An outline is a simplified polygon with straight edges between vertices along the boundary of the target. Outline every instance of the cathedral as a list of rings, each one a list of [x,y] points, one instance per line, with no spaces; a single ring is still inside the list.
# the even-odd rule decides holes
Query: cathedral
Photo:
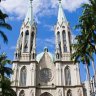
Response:
[[[55,26],[54,24],[55,42],[55,47],[54,54],[53,54],[49,52],[47,47],[44,48],[44,51],[39,54],[37,54],[36,49],[36,38],[37,30],[36,23],[34,19],[33,12],[32,0],[30,0],[30,4],[25,18],[20,30],[20,34],[17,43],[16,50],[14,55],[13,66],[12,68],[14,72],[12,75],[11,80],[13,82],[12,84],[12,88],[16,91],[17,95],[18,96],[84,96],[83,87],[83,86],[80,80],[79,64],[78,63],[74,64],[74,63],[71,59],[72,50],[70,46],[71,44],[72,39],[71,36],[71,32],[69,24],[63,11],[62,4],[61,0],[58,1],[58,11],[57,22]]]

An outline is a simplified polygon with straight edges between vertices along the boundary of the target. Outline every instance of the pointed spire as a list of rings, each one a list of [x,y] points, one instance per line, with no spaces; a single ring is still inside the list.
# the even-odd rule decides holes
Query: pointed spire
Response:
[[[62,0],[59,0],[59,4],[58,17],[58,21],[61,25],[62,22],[67,22],[66,16],[65,15],[63,11],[62,4],[61,5]]]
[[[27,14],[25,19],[24,22],[26,25],[29,21],[30,25],[33,25],[34,23],[33,10],[32,1],[34,0],[30,0],[30,6],[29,6]]]

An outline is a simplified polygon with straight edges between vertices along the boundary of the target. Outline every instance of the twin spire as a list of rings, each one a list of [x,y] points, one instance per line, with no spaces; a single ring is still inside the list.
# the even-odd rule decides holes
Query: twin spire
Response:
[[[33,25],[34,23],[33,9],[32,2],[34,0],[30,0],[30,6],[29,6],[27,14],[25,19],[24,22],[26,25],[29,21],[30,25]],[[63,23],[61,22],[65,22],[66,24],[67,20],[66,17],[63,11],[62,5],[61,1],[62,3],[62,0],[59,0],[59,4],[58,17],[58,23],[61,24]]]
[[[59,0],[59,4],[58,17],[58,23],[61,24],[63,23],[61,22],[65,22],[66,24],[67,20],[63,10],[62,4],[62,0]]]
[[[33,26],[34,22],[33,10],[32,1],[34,0],[30,0],[30,7],[29,5],[28,11],[26,17],[24,21],[25,24],[29,23],[31,26],[32,24]]]

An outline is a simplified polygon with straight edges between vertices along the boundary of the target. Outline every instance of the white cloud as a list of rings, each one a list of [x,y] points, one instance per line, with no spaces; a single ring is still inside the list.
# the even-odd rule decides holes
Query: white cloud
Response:
[[[53,25],[45,24],[44,27],[45,27],[51,31],[54,31],[54,26]]]
[[[63,0],[63,5],[64,9],[68,9],[66,10],[71,11],[77,10],[76,9],[81,7],[81,4],[86,3],[88,3],[89,0]]]
[[[6,1],[2,1],[0,4],[0,8],[4,10],[13,16],[15,13],[15,17],[17,17],[17,19],[22,19],[23,16],[23,19],[26,13],[28,8],[29,0],[4,0]],[[33,8],[35,16],[39,16],[52,15],[56,15],[58,3],[58,0],[33,0]],[[87,0],[62,0],[62,4],[64,8],[65,9],[69,11],[73,11],[80,7],[82,3],[85,3],[89,1]]]
[[[39,48],[43,47],[42,48],[46,47],[50,47],[53,48],[55,44],[55,38],[53,37],[49,38],[43,39],[40,38],[37,38],[37,47]]]

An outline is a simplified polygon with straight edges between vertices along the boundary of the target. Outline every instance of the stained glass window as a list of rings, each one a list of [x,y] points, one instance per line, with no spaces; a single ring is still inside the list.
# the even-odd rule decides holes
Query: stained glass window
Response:
[[[24,90],[22,90],[19,95],[20,96],[25,96]]]
[[[71,85],[71,76],[69,67],[67,66],[65,69],[65,85]]]
[[[68,90],[67,92],[67,96],[72,96],[72,94],[71,90]]]
[[[66,44],[66,34],[64,29],[62,33],[63,39],[63,43]]]
[[[60,45],[60,32],[58,30],[57,35],[58,42]]]
[[[29,37],[29,33],[28,29],[25,33],[25,41],[24,52],[28,52],[28,41]]]
[[[20,78],[20,85],[22,86],[26,86],[26,74],[27,76],[26,71],[26,67],[25,66],[21,69]]]

